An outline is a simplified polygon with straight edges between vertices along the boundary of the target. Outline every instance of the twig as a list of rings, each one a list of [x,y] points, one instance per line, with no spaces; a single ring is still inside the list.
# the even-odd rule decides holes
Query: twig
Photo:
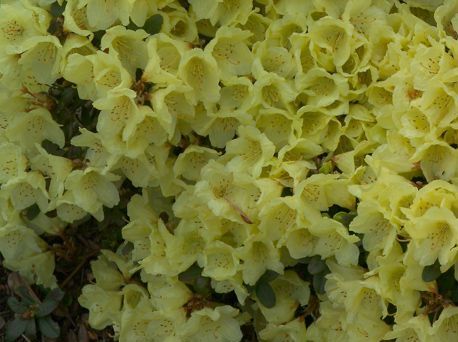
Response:
[[[26,335],[23,334],[20,336],[28,342],[32,342],[31,341]]]
[[[99,253],[99,250],[95,250],[86,256],[77,266],[67,277],[62,283],[60,287],[63,288],[68,284],[68,283],[81,268],[85,265],[88,260],[89,259]]]

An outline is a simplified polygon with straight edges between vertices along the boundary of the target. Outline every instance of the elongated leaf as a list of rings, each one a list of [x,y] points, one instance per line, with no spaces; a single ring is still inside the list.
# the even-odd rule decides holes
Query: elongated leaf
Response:
[[[258,281],[259,282],[270,282],[277,278],[279,275],[280,274],[276,272],[271,270],[267,270],[261,277]]]
[[[12,321],[8,322],[6,326],[5,338],[7,342],[14,341],[20,336],[23,334],[26,328],[28,322],[29,321],[18,318],[17,318]]]
[[[20,314],[24,313],[28,308],[28,306],[22,302],[20,302],[17,298],[13,297],[9,297],[7,300],[7,304],[14,313]]]
[[[323,294],[325,293],[325,289],[326,279],[324,274],[320,273],[321,274],[314,275],[312,281],[313,287],[318,294]]]
[[[65,293],[61,290],[58,288],[54,288],[56,289],[51,290],[48,294],[44,300],[39,306],[37,311],[36,314],[37,317],[41,317],[46,316],[52,313],[59,304],[59,303],[62,299]]]
[[[54,2],[51,6],[50,10],[51,14],[55,17],[62,15],[65,9],[65,3],[64,1],[62,5],[58,5],[60,4],[56,2]]]
[[[16,290],[17,294],[22,298],[22,302],[23,302],[27,305],[35,304],[37,303],[33,297],[32,299],[32,296],[28,289],[24,286],[19,286]]]
[[[60,333],[60,329],[59,326],[52,318],[48,316],[49,317],[42,317],[38,319],[38,325],[41,332],[44,336],[51,338],[55,338],[59,337]]]
[[[271,308],[275,306],[276,302],[276,296],[274,291],[269,283],[264,281],[262,282],[258,282],[255,289],[256,293],[256,295],[262,305],[268,308]]]
[[[155,14],[146,20],[145,25],[144,23],[143,29],[148,33],[152,35],[153,35],[160,32],[163,23],[163,19],[161,15],[159,14]]]
[[[25,331],[25,335],[31,338],[37,337],[36,336],[36,323],[35,319],[31,319],[29,320],[28,320]]]
[[[423,281],[428,282],[436,280],[441,274],[440,268],[440,264],[436,259],[436,261],[433,265],[425,266],[422,273],[422,277]]]

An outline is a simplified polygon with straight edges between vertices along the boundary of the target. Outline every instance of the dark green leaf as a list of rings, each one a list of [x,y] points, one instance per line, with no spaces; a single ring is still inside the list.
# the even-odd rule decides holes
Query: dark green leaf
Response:
[[[324,260],[321,260],[320,256],[315,256],[313,257],[312,257],[307,267],[308,272],[313,275],[317,275],[317,274],[325,272],[327,270],[327,266]]]
[[[40,212],[40,209],[36,203],[23,210],[25,216],[28,220],[32,220],[37,217]]]
[[[52,318],[48,316],[49,317],[42,317],[38,319],[38,325],[41,332],[44,336],[51,338],[55,338],[59,337],[60,333],[60,329],[59,326]]]
[[[131,21],[130,21],[128,25],[125,27],[130,30],[136,30],[140,28],[136,25],[136,24]]]
[[[64,1],[62,5],[58,5],[60,4],[56,2],[54,2],[51,6],[50,10],[51,14],[55,17],[62,15],[65,9],[65,3]]]
[[[16,290],[17,294],[21,297],[24,304],[29,305],[36,304],[36,302],[32,297],[28,289],[24,286],[19,286]]]
[[[19,301],[17,298],[13,297],[9,297],[7,300],[7,304],[13,312],[18,313],[16,314],[21,314],[27,311],[28,307],[27,305]]]
[[[52,313],[58,305],[59,303],[62,299],[65,293],[61,290],[58,288],[54,288],[56,289],[51,290],[45,298],[43,302],[39,305],[36,315],[37,317],[41,317],[46,316]]]
[[[270,282],[277,278],[279,274],[279,273],[276,272],[271,270],[267,270],[260,278],[258,281],[259,282]]]
[[[333,217],[333,219],[341,223],[347,227],[349,226],[349,225],[356,216],[356,213],[354,212],[337,212]]]
[[[297,262],[301,264],[308,264],[310,262],[311,258],[312,257],[304,257],[297,260]]]
[[[94,34],[93,41],[92,39],[92,44],[96,47],[100,47],[101,40],[104,34],[105,34],[105,30],[101,30],[93,32]]]
[[[160,32],[162,26],[163,20],[162,16],[159,14],[155,14],[146,20],[145,25],[144,23],[143,29],[148,33],[152,35],[153,35]]]
[[[324,294],[325,292],[325,288],[326,280],[325,275],[321,273],[321,274],[314,275],[312,281],[313,287],[318,294]]]
[[[422,276],[423,281],[428,282],[436,280],[441,274],[440,268],[440,264],[436,259],[436,262],[432,265],[425,266],[423,269]]]
[[[292,196],[293,194],[293,188],[289,187],[284,187],[282,190],[281,197]]]
[[[262,305],[268,308],[271,308],[275,306],[276,302],[276,296],[270,284],[267,282],[261,281],[263,282],[258,282],[255,289],[256,295]]]
[[[36,336],[36,324],[35,319],[30,319],[29,321],[28,319],[27,325],[25,331],[25,335],[31,338],[32,338]]]
[[[196,264],[191,265],[188,269],[178,275],[179,280],[185,283],[191,283],[195,281],[201,274],[202,269],[195,263]]]
[[[143,69],[139,68],[137,68],[135,72],[136,81],[140,81],[143,75]]]
[[[17,318],[12,321],[8,322],[6,326],[5,338],[7,342],[14,341],[20,336],[23,334],[26,328],[28,322],[25,320],[18,318]]]
[[[44,140],[43,140],[41,144],[44,149],[50,154],[58,156],[62,156],[64,153],[65,152],[61,149],[60,149],[58,145],[46,139]]]
[[[452,297],[454,292],[458,292],[457,289],[457,283],[454,276],[454,267],[450,267],[447,271],[443,273],[436,279],[439,293],[440,293],[448,297]]]
[[[210,278],[201,276],[199,276],[195,279],[193,288],[195,292],[201,295],[209,295],[211,292],[211,283]]]

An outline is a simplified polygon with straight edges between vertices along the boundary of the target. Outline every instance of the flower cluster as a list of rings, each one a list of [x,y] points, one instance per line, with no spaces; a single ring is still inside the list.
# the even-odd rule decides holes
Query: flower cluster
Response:
[[[85,287],[79,301],[89,312],[89,323],[96,329],[113,326],[119,341],[240,341],[250,328],[262,341],[373,341],[390,340],[449,341],[458,340],[458,300],[447,291],[458,286],[458,102],[458,6],[455,1],[391,0],[278,0],[157,0],[6,0],[0,6],[0,250],[5,266],[24,275],[28,280],[49,287],[56,286],[53,254],[44,240],[91,216],[100,222],[117,203],[126,180],[138,190],[127,206],[128,223],[121,229],[124,241],[115,252],[106,250],[91,264],[95,282]],[[76,96],[91,108],[87,113],[83,107],[59,110],[67,95]],[[73,115],[80,123],[62,121],[63,115]],[[85,125],[86,115],[95,115],[95,125]]]

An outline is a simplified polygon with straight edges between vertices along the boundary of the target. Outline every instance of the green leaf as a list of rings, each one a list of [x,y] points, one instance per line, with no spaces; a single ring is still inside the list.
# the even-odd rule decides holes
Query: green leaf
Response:
[[[28,289],[24,286],[19,286],[16,290],[17,294],[21,297],[23,303],[24,302],[27,306],[38,303],[32,298],[32,297]]]
[[[313,257],[312,257],[307,267],[308,272],[313,275],[317,275],[317,274],[325,272],[327,270],[327,266],[324,260],[321,260],[320,256],[315,256]]]
[[[159,14],[155,14],[146,20],[145,25],[144,23],[143,29],[148,33],[152,35],[153,35],[160,32],[163,23],[163,19],[161,15]]]
[[[58,324],[50,317],[48,316],[49,317],[44,317],[38,318],[38,325],[41,332],[44,336],[51,338],[55,338],[59,337],[60,333],[60,329]]]
[[[26,328],[28,321],[19,318],[15,318],[14,320],[7,323],[6,327],[5,338],[7,342],[14,341],[20,336],[23,334]]]
[[[436,262],[432,265],[425,266],[423,269],[422,276],[423,281],[428,282],[430,282],[436,280],[441,274],[440,268],[440,264],[436,259]]]
[[[211,283],[210,278],[201,276],[199,276],[195,279],[193,288],[195,292],[201,295],[209,295],[211,292]]]
[[[65,9],[65,2],[61,3],[63,4],[61,5],[60,6],[58,2],[54,2],[51,6],[50,10],[51,14],[55,17],[62,15]]]
[[[44,149],[50,154],[58,156],[62,156],[64,153],[64,151],[56,144],[46,139],[44,140],[43,140],[41,144]]]
[[[271,308],[275,306],[276,302],[276,296],[274,291],[269,283],[270,282],[262,281],[256,284],[255,292],[257,297],[262,305],[268,308]]]
[[[308,264],[310,262],[311,258],[312,257],[304,257],[297,260],[297,262],[301,264]]]
[[[262,275],[258,281],[259,282],[270,282],[277,278],[279,275],[280,274],[276,272],[271,270],[266,270],[266,272]]]
[[[345,226],[348,227],[352,221],[357,215],[355,212],[337,212],[333,217],[333,219],[341,223]]]
[[[136,30],[140,28],[136,25],[136,24],[131,21],[130,21],[128,25],[125,27],[130,30]]]
[[[20,302],[17,298],[13,297],[9,297],[7,300],[7,304],[14,313],[21,314],[28,310],[28,306],[22,302]]]
[[[179,280],[185,283],[191,283],[195,281],[201,274],[202,270],[196,263],[192,264],[189,268],[178,275]]]
[[[25,331],[25,335],[31,338],[37,337],[36,336],[36,323],[35,319],[31,319],[29,320],[28,320]]]
[[[325,293],[325,289],[326,279],[324,274],[322,273],[315,275],[313,277],[312,283],[313,287],[318,294],[323,294]]]
[[[26,208],[23,212],[25,216],[28,220],[32,220],[37,217],[40,212],[40,210],[39,206],[35,203],[34,204]]]
[[[331,161],[325,161],[321,166],[318,171],[320,172],[318,173],[328,174],[332,173],[332,172],[334,169],[334,163]]]
[[[59,303],[62,299],[65,293],[61,290],[58,288],[54,288],[56,289],[51,290],[45,298],[43,302],[39,305],[36,315],[37,317],[41,317],[46,316],[52,313],[59,304]]]

